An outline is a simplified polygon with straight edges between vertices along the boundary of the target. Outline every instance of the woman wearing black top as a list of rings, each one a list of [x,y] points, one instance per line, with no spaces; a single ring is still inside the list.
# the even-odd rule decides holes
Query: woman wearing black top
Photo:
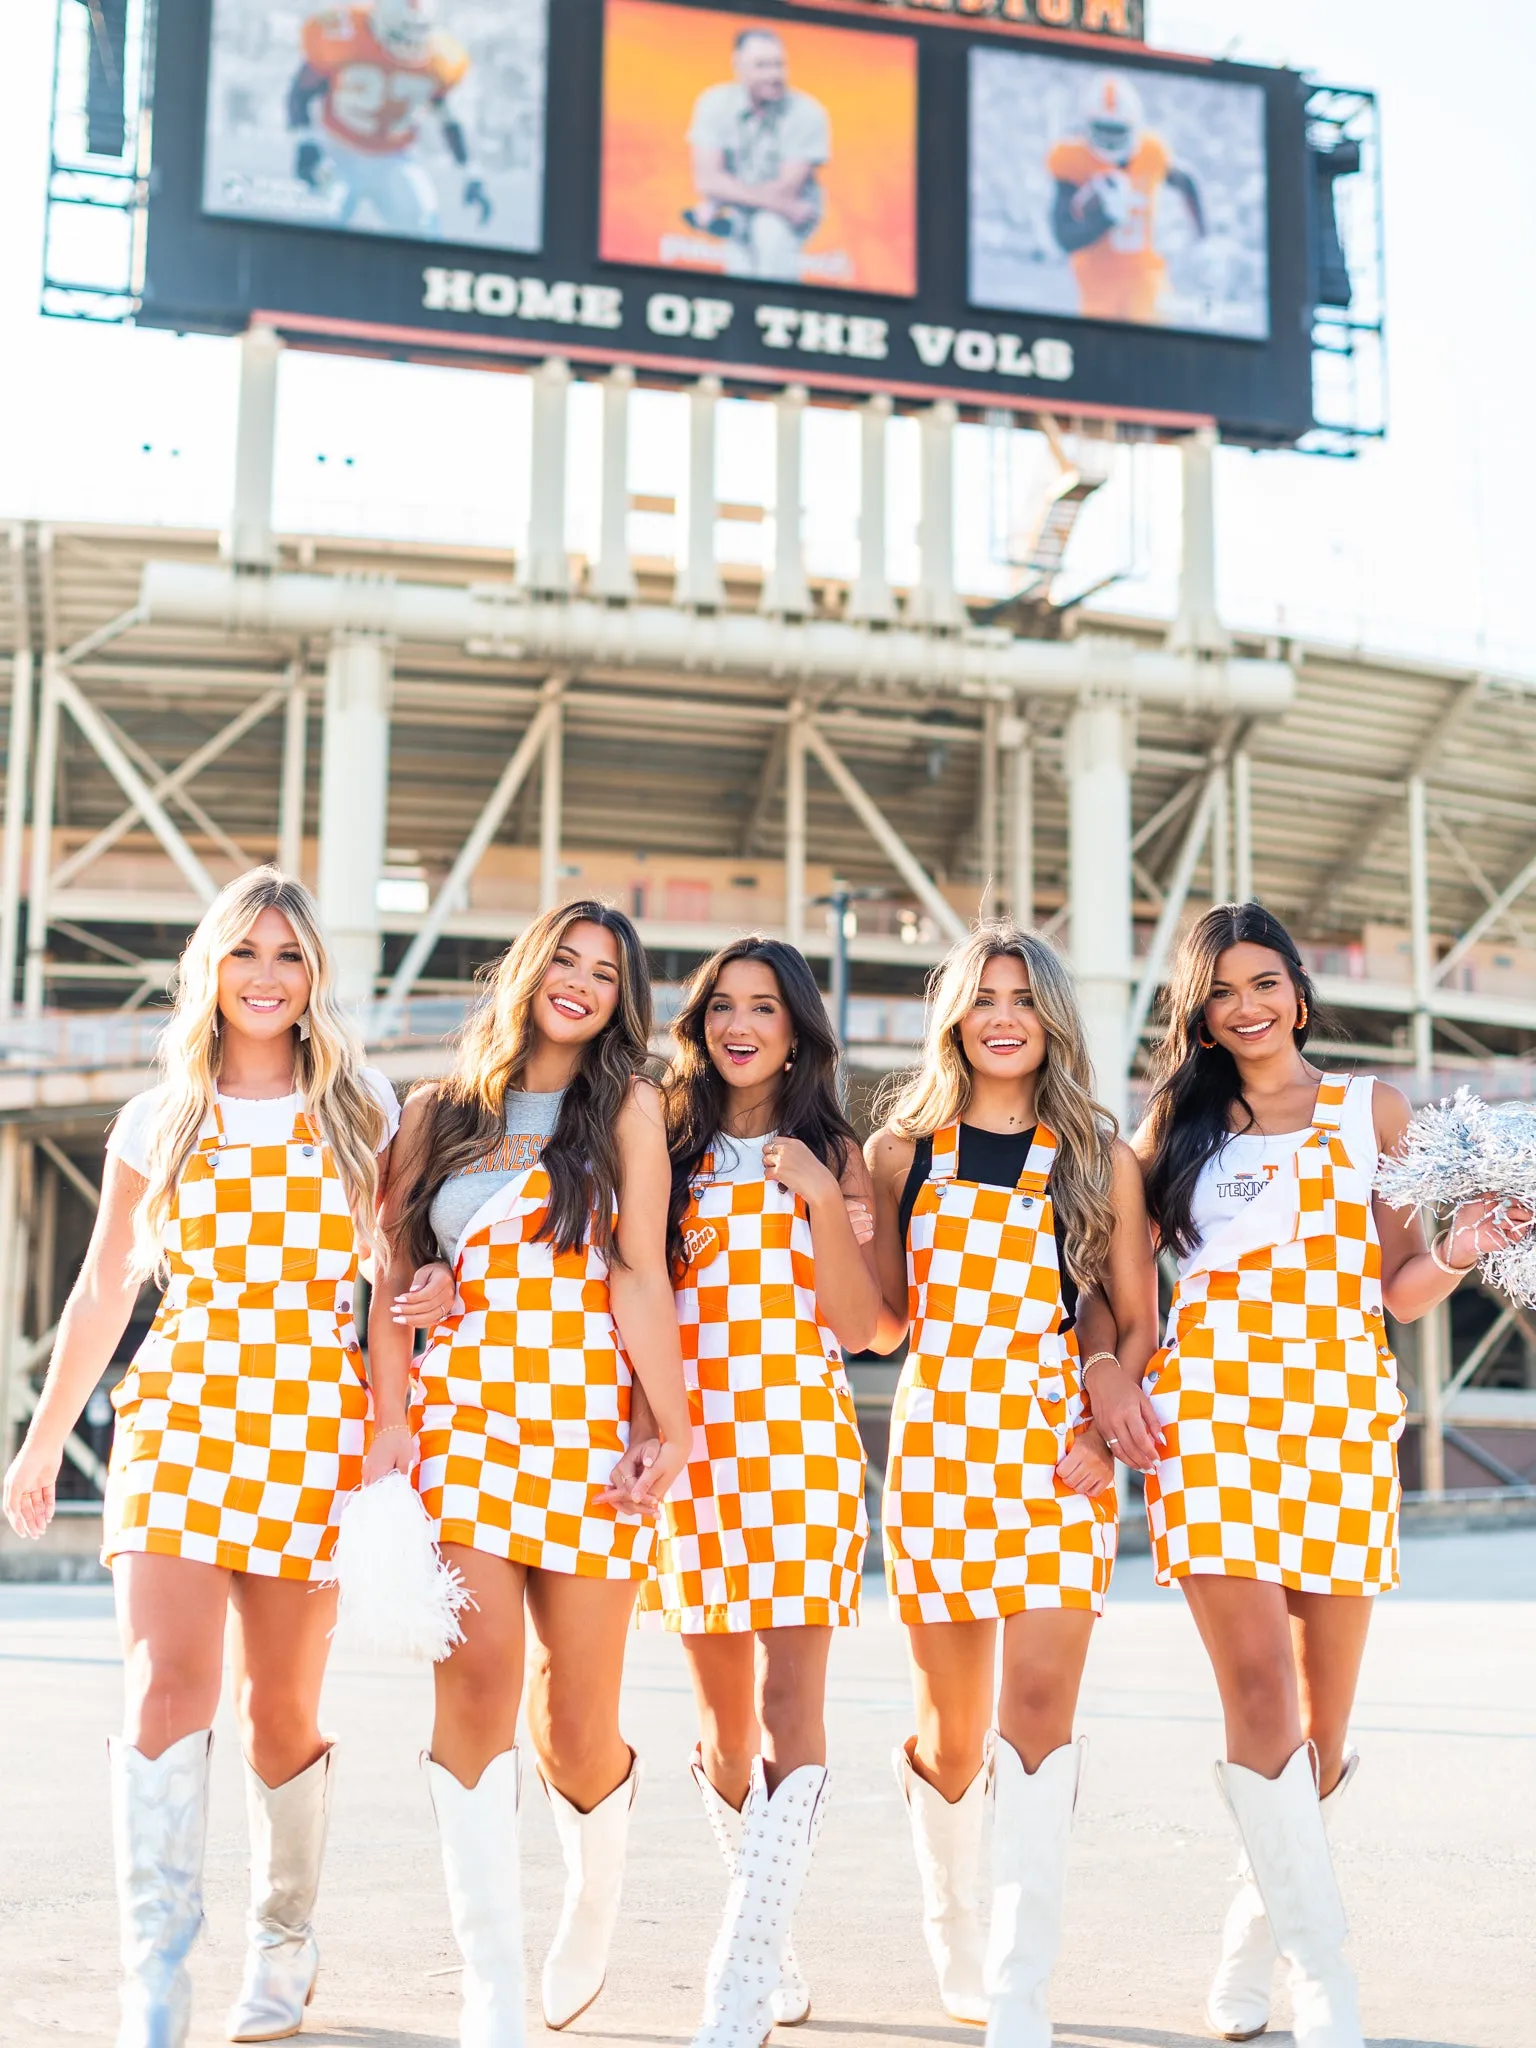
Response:
[[[883,1519],[888,1582],[909,1635],[919,1729],[893,1759],[910,1815],[925,1898],[925,1932],[950,2016],[986,2024],[993,2048],[1048,2048],[1048,1982],[1059,1942],[1065,1854],[1080,1769],[1073,1718],[1094,1616],[1101,1610],[1116,1547],[1112,1445],[1148,1428],[1148,1404],[1115,1423],[1109,1445],[1089,1414],[1082,1384],[1100,1356],[1080,1366],[1074,1322],[1079,1284],[1106,1296],[1129,1369],[1137,1375],[1156,1342],[1155,1276],[1139,1173],[1109,1114],[1093,1100],[1083,1031],[1069,974],[1047,943],[1012,925],[988,924],[960,943],[936,975],[924,1061],[869,1144],[883,1310],[877,1342],[887,1351],[912,1333],[895,1407]],[[979,1845],[989,1785],[995,1813],[991,1915],[979,1901]],[[1003,1628],[1002,1683],[988,1768],[998,1624]]]

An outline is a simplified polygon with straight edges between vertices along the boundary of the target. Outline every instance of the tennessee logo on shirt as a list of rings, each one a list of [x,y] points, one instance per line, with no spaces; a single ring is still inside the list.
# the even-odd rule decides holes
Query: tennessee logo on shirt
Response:
[[[691,1269],[701,1267],[711,1262],[723,1248],[724,1241],[721,1231],[711,1223],[694,1222],[683,1233],[683,1248],[686,1265]]]
[[[463,1169],[465,1173],[486,1172],[512,1173],[537,1165],[547,1140],[541,1135],[526,1133],[505,1133],[498,1144],[482,1158]]]
[[[1279,1169],[1278,1164],[1264,1163],[1256,1173],[1240,1173],[1234,1179],[1217,1185],[1218,1198],[1225,1201],[1239,1200],[1247,1202],[1256,1198],[1267,1184],[1272,1181]]]

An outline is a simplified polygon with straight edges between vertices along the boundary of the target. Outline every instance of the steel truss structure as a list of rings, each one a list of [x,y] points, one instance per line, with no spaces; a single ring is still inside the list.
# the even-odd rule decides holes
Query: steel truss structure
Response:
[[[892,589],[883,544],[887,400],[862,407],[861,570],[848,585],[807,577],[801,552],[801,391],[778,396],[772,562],[764,574],[717,560],[713,379],[690,398],[690,497],[680,561],[637,561],[628,550],[627,371],[606,378],[600,551],[589,563],[567,549],[564,495],[568,366],[553,360],[534,373],[530,533],[524,554],[275,535],[269,517],[279,345],[259,330],[245,337],[235,501],[228,535],[23,523],[7,534],[0,625],[10,676],[0,911],[0,1443],[26,1411],[60,1296],[88,1226],[106,1117],[145,1080],[155,1012],[185,934],[224,879],[270,857],[316,884],[349,999],[365,1008],[377,1055],[400,1080],[432,1070],[475,971],[542,906],[583,893],[621,897],[667,982],[737,929],[774,928],[825,961],[834,948],[815,900],[854,884],[852,1064],[875,1072],[904,1062],[920,1029],[922,974],[980,908],[1007,908],[1060,937],[1077,968],[1103,1097],[1128,1111],[1156,1028],[1155,1000],[1181,921],[1208,902],[1258,895],[1298,931],[1335,1018],[1323,1056],[1391,1071],[1420,1096],[1468,1078],[1486,1091],[1527,1092],[1536,1037],[1536,945],[1520,907],[1536,875],[1536,682],[1224,631],[1214,603],[1211,439],[1185,442],[1184,582],[1175,624],[1034,606],[1018,635],[967,604],[954,582],[952,406],[924,413],[921,578]],[[1536,1327],[1508,1304],[1470,1301],[1405,1335],[1405,1363],[1417,1373],[1421,1484],[1444,1488],[1447,1444],[1484,1478],[1521,1479],[1536,1418]],[[85,1431],[72,1452],[82,1483],[99,1484],[101,1448]]]

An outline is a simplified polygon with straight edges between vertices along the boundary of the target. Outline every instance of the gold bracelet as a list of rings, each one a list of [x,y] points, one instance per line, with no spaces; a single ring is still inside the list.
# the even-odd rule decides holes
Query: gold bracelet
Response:
[[[1450,1277],[1460,1279],[1475,1269],[1478,1263],[1476,1255],[1470,1264],[1463,1266],[1454,1265],[1441,1252],[1442,1242],[1448,1246],[1457,1226],[1453,1225],[1432,1238],[1428,1249],[1432,1261],[1439,1271]]]
[[[1079,1367],[1079,1380],[1081,1384],[1086,1382],[1086,1375],[1094,1364],[1106,1361],[1115,1363],[1118,1367],[1119,1363],[1117,1355],[1111,1351],[1104,1350],[1093,1354]]]
[[[409,1422],[396,1422],[388,1425],[376,1426],[373,1433],[374,1441],[387,1434],[398,1432],[411,1433]]]

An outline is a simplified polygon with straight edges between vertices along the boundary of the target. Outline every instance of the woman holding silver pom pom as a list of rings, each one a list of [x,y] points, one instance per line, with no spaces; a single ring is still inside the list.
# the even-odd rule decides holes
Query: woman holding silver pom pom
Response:
[[[1399,1147],[1411,1113],[1400,1090],[1367,1076],[1329,1074],[1305,1056],[1317,1009],[1312,985],[1290,934],[1257,903],[1214,907],[1182,940],[1169,983],[1167,1035],[1158,1053],[1151,1110],[1135,1141],[1154,1228],[1179,1267],[1165,1343],[1143,1378],[1166,1438],[1145,1487],[1158,1583],[1181,1585],[1212,1663],[1224,1706],[1227,1757],[1216,1770],[1244,1848],[1206,2018],[1226,2040],[1249,2040],[1266,2029],[1276,1955],[1287,1961],[1299,2048],[1362,2048],[1354,1978],[1342,1951],[1346,1926],[1325,1829],[1358,1763],[1345,1741],[1375,1594],[1398,1585],[1398,1443],[1405,1409],[1383,1315],[1413,1322],[1444,1301],[1483,1255],[1521,1236],[1530,1214],[1486,1196],[1463,1205],[1430,1244],[1415,1211],[1396,1211],[1372,1192],[1379,1158]],[[1111,1408],[1108,1367],[1095,1378],[1095,1410]]]

